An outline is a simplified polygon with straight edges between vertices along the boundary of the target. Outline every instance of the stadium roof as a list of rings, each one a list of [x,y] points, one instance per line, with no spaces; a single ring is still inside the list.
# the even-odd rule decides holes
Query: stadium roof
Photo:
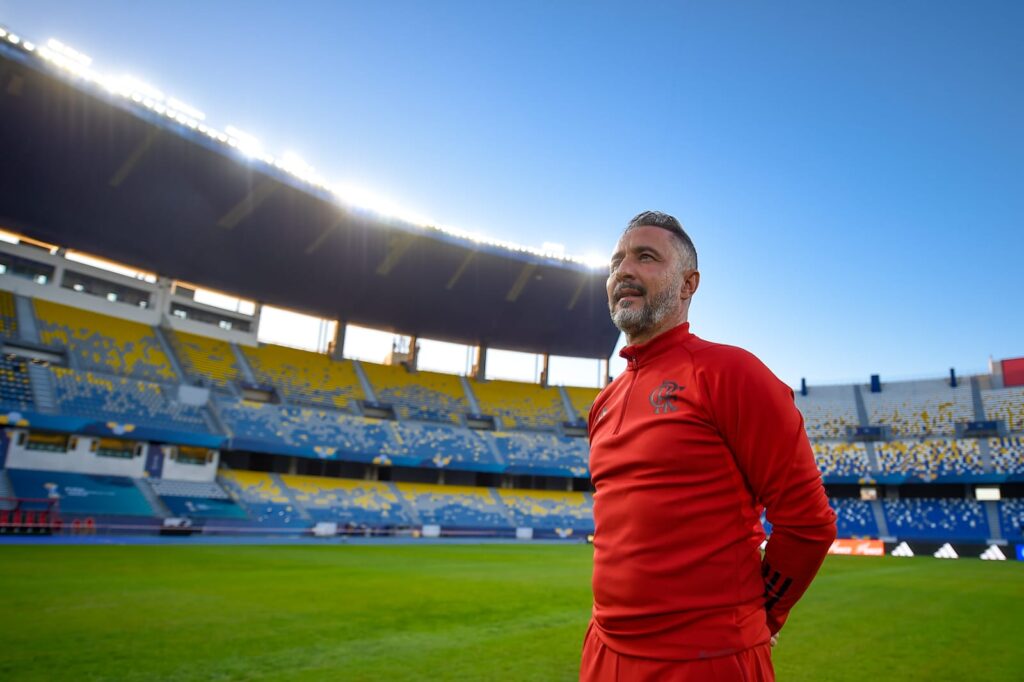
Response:
[[[608,316],[604,290],[605,273],[576,259],[497,242],[487,243],[344,203],[326,184],[303,168],[248,149],[243,133],[227,134],[202,124],[203,114],[183,103],[149,98],[143,88],[98,81],[77,66],[74,51],[61,52],[59,42],[39,47],[0,30],[0,225],[25,235],[264,303],[352,323],[453,342],[574,357],[607,358],[619,337]]]

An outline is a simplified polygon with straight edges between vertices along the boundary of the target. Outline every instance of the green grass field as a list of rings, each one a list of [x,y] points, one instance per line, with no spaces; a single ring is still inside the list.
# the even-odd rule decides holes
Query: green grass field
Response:
[[[0,680],[574,680],[589,609],[590,547],[580,545],[384,546],[184,546],[0,547]],[[774,656],[779,680],[1024,680],[1024,563],[960,560],[833,557],[792,616]]]

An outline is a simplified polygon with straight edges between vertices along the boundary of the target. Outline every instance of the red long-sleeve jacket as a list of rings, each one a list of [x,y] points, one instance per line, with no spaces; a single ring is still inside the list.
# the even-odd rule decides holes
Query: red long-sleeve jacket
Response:
[[[684,323],[641,345],[625,347],[621,353],[629,367],[601,392],[591,409],[589,426],[595,521],[593,589],[593,619],[599,637],[615,652],[672,661],[728,655],[764,643],[783,626],[789,611],[815,576],[836,533],[835,523],[792,392],[753,355],[741,349],[698,339]],[[765,537],[760,521],[763,508],[774,528],[763,559],[759,548]]]

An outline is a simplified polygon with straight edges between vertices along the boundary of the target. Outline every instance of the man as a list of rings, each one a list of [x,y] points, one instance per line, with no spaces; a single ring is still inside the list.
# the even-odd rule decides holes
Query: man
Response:
[[[607,290],[611,317],[629,341],[619,354],[627,360],[627,369],[601,392],[591,409],[589,422],[595,522],[592,620],[584,643],[580,679],[589,681],[622,680],[773,680],[770,651],[790,610],[811,582],[836,534],[835,523],[792,392],[751,354],[738,348],[704,341],[689,332],[688,309],[700,281],[694,244],[674,217],[647,211],[631,220],[612,255]],[[761,558],[761,509],[765,509],[774,531]]]

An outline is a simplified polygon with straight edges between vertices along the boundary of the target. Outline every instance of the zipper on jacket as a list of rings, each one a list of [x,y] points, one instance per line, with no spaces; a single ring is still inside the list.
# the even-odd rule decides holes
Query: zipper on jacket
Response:
[[[612,435],[618,434],[624,419],[633,387],[635,383],[638,373],[638,363],[635,358],[631,358],[627,361],[632,374],[628,388],[623,401],[619,419]]]

